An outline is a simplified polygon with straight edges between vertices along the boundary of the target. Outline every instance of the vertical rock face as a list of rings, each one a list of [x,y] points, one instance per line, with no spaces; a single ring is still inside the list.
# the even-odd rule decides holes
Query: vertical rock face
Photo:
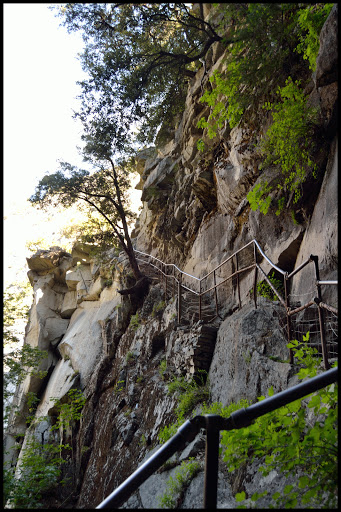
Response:
[[[44,380],[28,376],[18,390],[16,401],[20,414],[11,417],[6,446],[12,447],[18,434],[28,434],[25,418],[27,411],[27,392],[34,391],[40,399],[36,413],[45,423],[31,430],[38,437],[51,426],[55,414],[53,397],[63,401],[71,388],[81,389],[86,399],[81,421],[74,426],[72,463],[68,467],[75,485],[57,488],[46,501],[46,505],[67,503],[68,508],[94,508],[160,446],[159,431],[176,420],[177,394],[169,394],[167,385],[174,376],[187,382],[206,370],[210,398],[225,405],[243,398],[253,401],[272,385],[276,393],[291,385],[292,366],[288,361],[287,336],[283,305],[264,299],[256,310],[253,300],[254,272],[241,275],[238,287],[232,279],[221,289],[219,317],[211,324],[185,318],[179,325],[176,289],[171,299],[158,281],[154,279],[144,300],[118,295],[127,272],[127,261],[123,254],[118,257],[109,251],[103,263],[91,259],[89,247],[77,243],[70,255],[57,246],[28,258],[29,278],[35,294],[24,342],[47,351],[48,355],[39,368],[48,372]],[[207,61],[207,77],[201,68],[189,85],[185,110],[171,141],[162,149],[148,148],[139,153],[137,168],[141,178],[138,188],[142,190],[143,208],[132,235],[136,248],[170,263],[199,278],[207,274],[236,251],[255,238],[273,263],[290,274],[312,254],[318,256],[321,280],[335,279],[337,267],[337,133],[335,127],[337,99],[336,65],[337,9],[335,5],[321,33],[321,45],[314,82],[311,86],[310,100],[321,106],[321,128],[327,133],[328,143],[321,150],[321,161],[325,163],[323,179],[308,191],[310,200],[303,211],[296,213],[301,223],[294,223],[287,209],[279,216],[252,211],[246,198],[248,191],[263,179],[273,180],[274,169],[260,170],[255,146],[266,127],[237,126],[231,131],[225,127],[210,143],[209,150],[204,156],[197,150],[196,142],[201,136],[196,123],[209,109],[199,102],[203,84],[214,71],[224,68],[224,49],[216,42]],[[175,454],[172,468],[155,474],[129,499],[124,508],[157,508],[168,478],[175,475],[179,465],[190,457],[204,460],[204,439],[198,436],[186,449]],[[291,281],[290,300],[299,306],[316,294],[314,267],[311,263]],[[238,492],[238,481],[226,477],[225,465],[221,463],[218,482],[218,508],[235,508],[233,492]],[[244,488],[254,492],[266,484],[281,492],[286,482],[275,472],[262,481],[252,465],[244,479]],[[178,508],[199,508],[204,478],[202,466],[178,504]],[[326,302],[336,305],[336,286],[321,289]],[[261,263],[266,275],[273,269],[265,258]],[[213,277],[223,280],[223,271]],[[229,268],[237,270],[234,260]]]

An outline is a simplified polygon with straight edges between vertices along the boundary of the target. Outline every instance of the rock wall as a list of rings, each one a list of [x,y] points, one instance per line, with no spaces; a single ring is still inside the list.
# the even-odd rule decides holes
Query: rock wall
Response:
[[[47,507],[94,508],[160,446],[158,435],[161,428],[175,420],[176,397],[168,393],[167,383],[174,376],[184,376],[188,381],[202,369],[208,371],[211,399],[227,404],[242,398],[255,399],[273,385],[276,393],[292,385],[292,366],[288,362],[287,343],[280,304],[265,300],[256,310],[249,294],[254,282],[249,275],[241,280],[241,309],[235,295],[228,296],[224,316],[213,324],[177,322],[177,302],[166,297],[162,287],[155,280],[143,300],[120,296],[117,291],[127,281],[128,263],[124,255],[108,251],[101,263],[91,256],[91,247],[77,244],[70,255],[57,247],[38,252],[28,260],[30,281],[35,295],[24,342],[49,352],[40,369],[48,371],[44,380],[28,376],[18,391],[16,401],[20,414],[11,418],[6,443],[8,450],[18,441],[18,435],[25,433],[24,447],[30,432],[45,443],[55,415],[53,397],[63,400],[71,388],[82,389],[86,399],[81,421],[75,426],[72,439],[73,456],[65,470],[73,483],[50,491],[46,501]],[[207,59],[207,75],[202,67],[189,85],[185,111],[174,132],[174,138],[162,149],[149,148],[137,155],[143,208],[132,235],[135,247],[200,278],[251,240],[256,239],[273,263],[290,272],[312,254],[319,256],[321,279],[335,279],[337,266],[337,135],[336,127],[337,81],[334,39],[337,35],[337,4],[333,9],[321,34],[321,45],[317,69],[310,87],[310,101],[321,106],[321,126],[327,135],[328,142],[321,150],[321,161],[325,168],[323,180],[312,188],[309,203],[303,211],[297,213],[301,220],[295,225],[286,209],[280,217],[251,210],[245,195],[266,174],[271,178],[273,170],[267,169],[260,173],[254,145],[267,127],[252,126],[223,129],[214,140],[204,139],[211,149],[203,156],[195,147],[202,134],[195,125],[208,108],[199,102],[203,87],[215,69],[224,67],[224,51],[217,42]],[[178,465],[189,457],[204,458],[204,437],[201,432],[185,451],[174,455],[173,468],[155,474],[125,503],[124,508],[157,508],[168,478],[174,474]],[[265,485],[281,490],[282,480],[275,471],[266,479],[260,477],[252,465],[244,477],[232,479],[221,462],[219,469],[218,508],[235,508],[233,494],[243,489],[251,493]],[[178,503],[178,508],[195,508],[201,506],[203,475],[202,468]],[[293,282],[292,289],[296,301],[302,302],[315,274],[309,265]],[[28,391],[36,392],[40,400],[35,417],[46,419],[28,430],[25,421]],[[324,292],[329,303],[335,303],[337,296],[334,288]],[[11,453],[13,464],[20,453],[20,449]],[[263,266],[268,273],[271,267],[265,260]],[[160,366],[161,361],[166,361],[167,368]]]

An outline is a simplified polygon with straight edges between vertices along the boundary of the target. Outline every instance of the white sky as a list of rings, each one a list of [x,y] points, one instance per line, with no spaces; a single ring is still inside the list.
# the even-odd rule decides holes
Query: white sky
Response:
[[[3,99],[4,111],[4,177],[3,185],[4,223],[4,286],[10,283],[20,268],[25,268],[24,277],[27,270],[26,257],[30,253],[25,247],[26,240],[34,240],[50,235],[57,229],[61,216],[52,214],[49,218],[34,208],[26,201],[34,192],[39,181],[46,172],[55,172],[58,167],[58,158],[82,166],[82,160],[79,156],[76,147],[81,145],[81,127],[72,117],[72,109],[77,110],[76,96],[81,90],[75,83],[85,77],[76,56],[82,49],[83,43],[80,34],[68,34],[65,28],[59,27],[59,21],[47,6],[51,4],[4,3],[3,7],[4,47]]]

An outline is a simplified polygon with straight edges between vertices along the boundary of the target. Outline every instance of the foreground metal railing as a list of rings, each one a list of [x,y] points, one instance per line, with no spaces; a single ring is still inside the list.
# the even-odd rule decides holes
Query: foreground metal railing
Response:
[[[156,278],[161,282],[164,288],[166,301],[172,297],[177,297],[177,314],[179,323],[184,320],[195,321],[200,320],[211,322],[224,315],[223,309],[231,296],[236,296],[239,308],[241,308],[241,279],[254,271],[252,293],[255,306],[257,309],[257,284],[260,278],[265,280],[283,308],[283,312],[286,318],[286,334],[288,341],[298,339],[295,330],[295,321],[300,323],[299,313],[304,312],[313,306],[317,310],[318,322],[318,339],[312,340],[311,345],[317,345],[326,369],[330,368],[330,359],[338,356],[338,338],[335,329],[337,322],[337,309],[323,301],[322,294],[322,286],[338,285],[338,281],[332,281],[320,280],[318,257],[312,255],[297,268],[290,273],[275,265],[265,254],[256,240],[253,240],[235,252],[202,278],[197,277],[183,271],[173,264],[167,264],[155,257],[135,249],[136,257],[144,272],[151,277]],[[308,301],[304,304],[298,306],[291,302],[290,288],[293,278],[309,264],[314,264],[314,275],[310,277],[313,288]],[[263,260],[282,277],[284,293],[279,291],[270,280],[264,267]],[[334,327],[327,332],[326,311],[333,315]],[[290,348],[289,353],[291,364],[293,361],[293,353]]]
[[[338,380],[338,368],[333,368],[317,376],[245,408],[236,411],[228,418],[224,418],[218,415],[197,416],[187,421],[178,429],[177,433],[154,454],[112,493],[95,508],[119,508],[138,488],[178,450],[183,450],[188,443],[192,441],[201,429],[206,429],[205,470],[204,496],[203,503],[204,508],[216,509],[217,499],[218,466],[219,446],[219,434],[221,430],[239,429],[250,425],[255,419],[291,402],[304,397]]]

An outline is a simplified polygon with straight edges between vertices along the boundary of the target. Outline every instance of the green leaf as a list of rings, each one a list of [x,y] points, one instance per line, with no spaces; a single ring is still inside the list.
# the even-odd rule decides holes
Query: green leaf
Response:
[[[294,486],[291,484],[285,486],[283,491],[284,493],[285,494],[289,494],[292,490]]]
[[[308,486],[310,481],[310,478],[307,476],[302,476],[299,478],[299,482],[298,487],[301,489]]]
[[[246,495],[244,491],[241,492],[236,494],[235,497],[236,501],[239,502],[240,502],[246,499]]]

